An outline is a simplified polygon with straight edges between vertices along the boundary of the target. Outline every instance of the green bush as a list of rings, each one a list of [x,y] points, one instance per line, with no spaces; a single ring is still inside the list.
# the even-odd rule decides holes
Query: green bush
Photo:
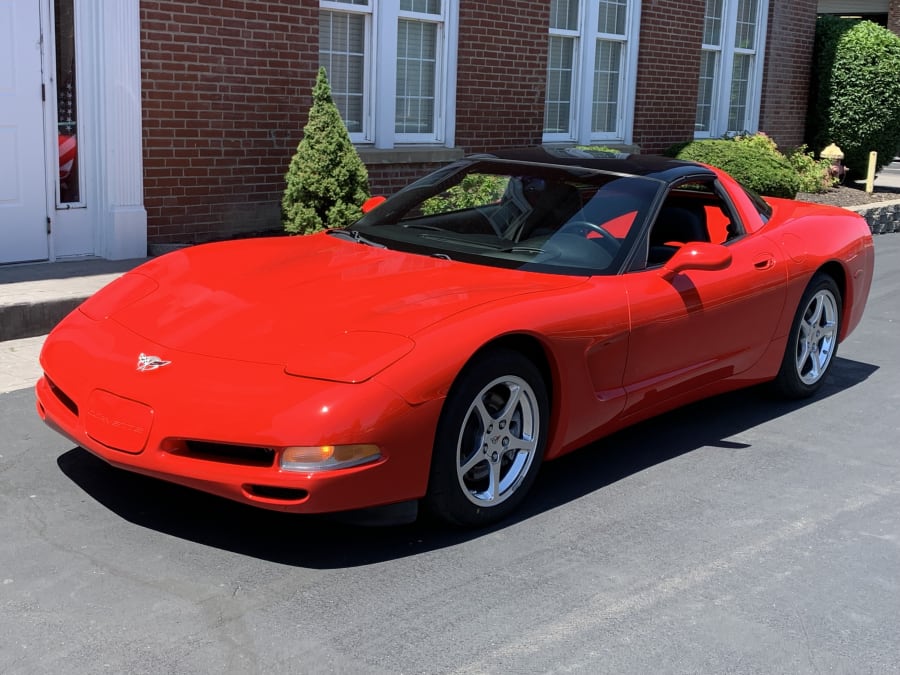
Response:
[[[431,215],[481,206],[498,201],[502,198],[508,182],[508,177],[485,174],[467,174],[461,182],[445,191],[426,200],[422,205],[422,212],[427,215]]]
[[[900,148],[900,37],[870,21],[855,21],[824,16],[817,21],[811,96],[807,128],[809,145],[818,151],[834,141],[845,154],[844,162],[852,176],[863,176],[867,170],[869,151],[878,152],[878,168],[891,162]]]
[[[808,193],[822,193],[837,184],[838,178],[830,173],[831,161],[823,159],[816,160],[813,153],[809,151],[804,144],[788,152],[785,156],[798,175],[800,182],[800,191]]]
[[[600,146],[593,145],[589,146],[574,146],[578,150],[583,150],[591,153],[597,156],[609,155],[612,159],[619,156],[622,154],[626,154],[619,150],[606,146]]]
[[[302,138],[292,159],[286,177],[286,186],[282,200],[282,220],[285,230],[290,233],[309,234],[327,228],[340,228],[353,224],[362,214],[360,206],[369,195],[367,171],[349,138],[349,134],[331,97],[331,91],[324,68],[320,68],[313,91],[313,102]]]
[[[665,154],[681,159],[699,162],[721,168],[747,187],[763,195],[788,198],[794,198],[801,187],[800,177],[786,157],[779,152],[774,142],[765,133],[747,136],[741,136],[731,139],[699,140],[675,145],[668,149]]]

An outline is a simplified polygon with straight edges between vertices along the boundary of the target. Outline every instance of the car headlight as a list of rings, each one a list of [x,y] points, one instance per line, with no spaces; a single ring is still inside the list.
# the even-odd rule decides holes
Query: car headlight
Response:
[[[281,452],[280,465],[282,469],[290,471],[316,471],[348,468],[354,466],[376,460],[381,456],[378,446],[370,444],[354,444],[350,445],[296,446],[287,447]]]

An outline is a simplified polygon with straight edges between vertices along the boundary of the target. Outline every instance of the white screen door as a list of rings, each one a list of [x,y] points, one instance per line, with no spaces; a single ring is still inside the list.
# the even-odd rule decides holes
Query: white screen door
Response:
[[[43,120],[41,54],[41,28],[38,2],[34,0],[0,0],[0,263],[48,259],[46,182]]]

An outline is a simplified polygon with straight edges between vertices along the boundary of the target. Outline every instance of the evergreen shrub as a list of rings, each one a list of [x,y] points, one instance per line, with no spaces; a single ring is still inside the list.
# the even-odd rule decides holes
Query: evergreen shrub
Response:
[[[285,177],[286,185],[282,200],[282,220],[285,230],[290,233],[308,234],[328,228],[343,228],[355,222],[362,214],[360,207],[369,195],[367,171],[350,139],[349,134],[333,101],[325,69],[320,67],[313,91],[313,102],[303,134]]]

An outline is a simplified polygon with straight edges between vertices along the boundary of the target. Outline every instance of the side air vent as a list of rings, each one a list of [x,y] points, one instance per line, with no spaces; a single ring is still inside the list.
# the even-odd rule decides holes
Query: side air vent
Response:
[[[54,395],[76,418],[79,414],[78,407],[72,399],[67,395],[45,374],[46,381],[49,385],[51,391]]]

